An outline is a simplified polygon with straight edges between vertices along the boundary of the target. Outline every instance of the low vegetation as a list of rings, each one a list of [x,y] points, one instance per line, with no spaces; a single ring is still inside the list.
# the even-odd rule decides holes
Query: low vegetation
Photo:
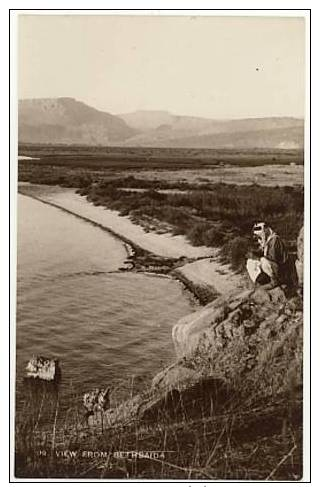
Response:
[[[75,167],[92,169],[118,169],[122,170],[136,168],[143,169],[167,168],[174,170],[181,168],[203,168],[207,166],[218,166],[222,164],[230,164],[238,166],[258,166],[268,164],[303,164],[304,157],[303,150],[265,149],[236,150],[232,149],[165,148],[141,147],[127,147],[79,146],[19,144],[19,155],[39,158],[41,165],[49,165]]]
[[[118,210],[123,215],[128,215],[132,218],[141,222],[147,216],[171,225],[173,233],[185,235],[193,245],[198,246],[220,247],[222,258],[237,270],[243,265],[247,253],[252,244],[250,237],[253,221],[268,221],[275,231],[279,233],[287,243],[288,247],[295,245],[295,240],[303,221],[303,189],[299,187],[263,187],[258,185],[242,186],[221,184],[207,184],[199,186],[189,185],[188,192],[186,183],[182,183],[178,189],[186,192],[168,193],[159,192],[159,190],[173,187],[170,183],[136,180],[131,177],[126,180],[122,178],[109,181],[101,181],[82,188],[79,192],[95,204]],[[127,188],[148,187],[146,192],[123,191]]]
[[[58,167],[41,162],[22,161],[19,165],[19,180],[39,184],[47,184],[75,188],[96,205],[101,205],[119,211],[121,215],[129,215],[133,221],[145,225],[146,229],[156,229],[160,222],[168,224],[173,233],[185,235],[194,246],[220,247],[221,251],[221,258],[236,270],[241,270],[248,250],[252,243],[250,237],[253,221],[268,221],[291,248],[303,221],[304,194],[302,186],[262,186],[257,184],[241,185],[220,183],[216,184],[205,181],[191,183],[186,181],[171,182],[155,178],[147,179],[110,172],[102,169],[75,167],[68,164],[64,167]]]

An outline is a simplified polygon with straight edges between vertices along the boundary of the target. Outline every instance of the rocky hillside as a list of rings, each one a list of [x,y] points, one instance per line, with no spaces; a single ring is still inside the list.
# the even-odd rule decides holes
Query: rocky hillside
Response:
[[[152,446],[161,449],[161,440],[177,451],[171,474],[180,479],[189,467],[192,478],[231,479],[299,479],[302,474],[302,403],[303,306],[301,290],[288,296],[281,287],[269,291],[258,289],[218,298],[204,308],[180,320],[173,329],[173,339],[177,356],[176,362],[159,373],[153,380],[150,390],[106,412],[105,421],[111,428],[126,424],[128,429],[126,439],[130,438],[130,424],[134,426],[141,443],[154,431],[158,431],[159,441]],[[303,228],[298,237],[298,254],[299,284],[303,285]],[[102,424],[99,417],[91,417],[90,421],[92,428]],[[198,446],[197,460],[193,457],[196,438],[205,445]],[[226,454],[230,461],[226,466]],[[163,440],[161,430],[165,436]]]
[[[180,320],[173,329],[173,339],[177,356],[176,362],[161,371],[143,391],[124,400],[120,400],[115,387],[106,411],[98,411],[89,417],[87,425],[78,421],[81,415],[78,411],[73,415],[74,403],[61,429],[54,427],[47,431],[32,429],[25,423],[18,432],[17,455],[19,468],[16,476],[39,477],[60,477],[136,479],[299,480],[302,476],[302,422],[303,308],[302,297],[303,275],[303,230],[300,231],[297,244],[299,288],[289,295],[280,286],[266,292],[260,288],[218,298],[200,310]],[[95,457],[89,466],[85,458],[41,458],[35,453],[42,449],[50,451],[54,442],[66,450],[74,449],[87,452],[109,452],[107,457]],[[116,457],[113,452],[166,452],[160,457]]]
[[[49,98],[47,99],[31,99],[19,101],[19,114],[18,119],[19,129],[19,142],[35,143],[104,145],[120,143],[134,135],[136,131],[128,126],[121,118],[95,109],[72,98]]]
[[[115,399],[110,410],[104,414],[103,427],[99,414],[89,417],[90,429],[98,433],[93,442],[87,437],[84,447],[94,449],[101,448],[104,442],[100,429],[104,427],[108,445],[118,450],[168,450],[175,453],[166,457],[167,463],[139,462],[125,462],[125,475],[115,463],[113,476],[143,478],[274,480],[299,480],[302,475],[302,382],[303,318],[302,299],[298,294],[288,299],[280,287],[268,292],[257,291],[215,300],[200,311],[180,321],[174,329],[173,336],[178,358],[176,362],[162,371],[154,378],[150,389],[118,405]]]

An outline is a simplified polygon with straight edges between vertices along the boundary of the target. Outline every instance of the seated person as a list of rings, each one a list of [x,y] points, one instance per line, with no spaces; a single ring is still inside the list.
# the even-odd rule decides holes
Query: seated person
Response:
[[[264,222],[254,224],[253,233],[254,237],[258,239],[258,244],[263,255],[259,260],[250,258],[247,261],[247,269],[250,277],[254,284],[258,284],[265,289],[271,289],[285,282],[285,269],[288,258],[288,255],[284,243],[276,233]]]

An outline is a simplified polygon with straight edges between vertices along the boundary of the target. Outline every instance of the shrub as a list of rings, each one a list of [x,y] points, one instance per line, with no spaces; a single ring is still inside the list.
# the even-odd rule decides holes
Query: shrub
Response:
[[[205,238],[205,234],[208,228],[208,225],[204,223],[198,223],[193,226],[188,230],[187,235],[190,241],[193,245],[198,246],[204,245]]]
[[[224,245],[221,250],[222,257],[226,259],[234,270],[241,270],[245,268],[246,257],[251,244],[250,240],[248,238],[240,237],[235,237]]]
[[[211,227],[205,231],[204,236],[204,245],[211,247],[221,246],[223,243],[225,238],[225,234],[216,228],[215,227]]]

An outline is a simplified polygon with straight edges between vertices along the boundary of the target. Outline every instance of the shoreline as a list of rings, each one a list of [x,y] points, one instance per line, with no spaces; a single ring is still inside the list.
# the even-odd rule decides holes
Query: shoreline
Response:
[[[18,193],[32,198],[42,203],[53,207],[82,220],[108,233],[121,242],[125,248],[127,255],[127,259],[124,263],[124,266],[119,268],[119,272],[129,272],[142,273],[162,277],[166,276],[178,281],[198,300],[200,305],[206,305],[220,295],[235,289],[241,290],[243,286],[241,282],[241,277],[237,275],[224,265],[219,263],[214,257],[214,248],[211,255],[205,255],[198,257],[187,257],[183,255],[179,257],[167,257],[153,253],[124,235],[117,232],[108,226],[75,211],[65,207],[49,198],[35,194],[27,190],[28,186],[18,186]],[[201,276],[204,265],[207,270],[207,275]],[[125,219],[119,215],[118,219]],[[160,235],[153,234],[157,237]]]

